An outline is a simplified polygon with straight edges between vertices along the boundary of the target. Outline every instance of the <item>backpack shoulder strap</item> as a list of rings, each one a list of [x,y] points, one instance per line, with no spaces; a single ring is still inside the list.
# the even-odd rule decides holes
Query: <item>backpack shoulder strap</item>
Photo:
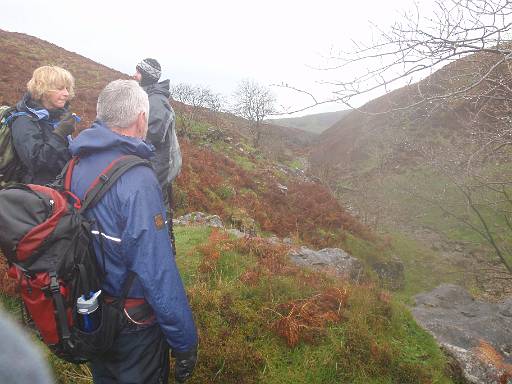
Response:
[[[1,107],[0,108],[0,119],[2,124],[7,124],[5,125],[11,126],[15,118],[19,117],[20,116],[26,116],[30,117],[30,114],[26,112],[20,112],[16,110],[16,107],[3,106]]]
[[[152,167],[150,162],[134,155],[125,155],[111,162],[96,178],[89,187],[82,202],[80,211],[82,212],[98,203],[108,191],[123,174],[133,167],[141,165],[143,166]]]

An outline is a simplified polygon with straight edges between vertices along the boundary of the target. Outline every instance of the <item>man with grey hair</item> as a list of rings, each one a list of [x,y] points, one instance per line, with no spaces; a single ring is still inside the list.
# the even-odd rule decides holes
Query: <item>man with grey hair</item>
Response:
[[[128,322],[109,352],[91,361],[94,383],[167,383],[169,374],[169,345],[176,360],[175,369],[175,382],[182,383],[193,373],[197,355],[197,333],[184,288],[173,255],[173,251],[164,217],[166,213],[158,180],[153,170],[144,166],[136,166],[123,174],[101,200],[92,208],[85,213],[94,223],[94,246],[99,265],[104,267],[105,274],[102,289],[107,301],[120,296],[123,284],[131,271],[135,276],[130,288],[124,309]],[[108,84],[99,96],[97,104],[97,119],[91,128],[84,131],[71,142],[70,149],[72,155],[79,158],[72,175],[71,191],[83,200],[88,187],[109,164],[125,155],[135,155],[149,160],[153,155],[153,147],[143,141],[147,134],[149,105],[147,95],[137,82],[130,80],[118,80]]]

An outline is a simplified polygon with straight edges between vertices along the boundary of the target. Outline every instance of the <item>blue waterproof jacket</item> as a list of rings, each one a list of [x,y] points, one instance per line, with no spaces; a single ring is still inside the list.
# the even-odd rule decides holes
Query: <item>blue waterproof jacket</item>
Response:
[[[94,245],[99,264],[103,265],[102,253],[104,251],[106,276],[102,288],[107,295],[119,296],[129,271],[133,271],[137,276],[128,294],[129,298],[145,298],[155,312],[156,319],[173,350],[185,353],[197,345],[197,335],[194,322],[180,275],[175,262],[167,228],[162,219],[165,215],[160,186],[153,170],[144,166],[137,166],[123,174],[98,204],[85,213],[99,224],[92,230],[95,237]],[[149,159],[153,156],[153,147],[139,139],[118,134],[96,121],[92,127],[80,133],[70,144],[70,151],[73,156],[79,155],[79,161],[73,172],[71,187],[72,192],[82,199],[93,180],[115,159],[128,154],[137,155],[142,158]]]
[[[70,157],[68,149],[68,143],[66,139],[52,132],[62,116],[62,114],[68,110],[64,108],[49,111],[31,99],[30,94],[26,93],[16,106],[17,111],[25,113],[27,115],[16,117],[12,125],[11,129],[14,147],[21,161],[26,168],[27,172],[22,181],[25,183],[44,184],[51,182],[60,172]]]

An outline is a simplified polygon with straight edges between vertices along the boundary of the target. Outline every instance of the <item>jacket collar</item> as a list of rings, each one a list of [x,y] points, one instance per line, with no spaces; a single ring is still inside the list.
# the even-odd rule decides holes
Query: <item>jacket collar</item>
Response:
[[[117,151],[123,154],[132,154],[143,158],[148,159],[154,156],[154,147],[141,139],[122,135],[112,131],[103,122],[96,120],[91,127],[81,132],[76,138],[71,141],[69,148],[72,155],[82,155],[102,151]]]
[[[48,110],[36,101],[32,99],[31,95],[27,92],[20,101],[16,105],[17,110],[21,112],[27,112],[31,116],[37,120],[46,120],[53,124],[57,122],[62,114],[66,111],[68,107],[68,102],[65,107],[53,110]]]

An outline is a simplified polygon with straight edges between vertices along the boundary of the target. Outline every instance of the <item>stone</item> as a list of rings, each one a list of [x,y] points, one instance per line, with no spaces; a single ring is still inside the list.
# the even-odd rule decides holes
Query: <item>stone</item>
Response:
[[[277,188],[279,189],[281,193],[286,194],[288,190],[289,189],[285,186],[279,183],[277,183]]]
[[[292,245],[294,243],[293,239],[289,238],[290,237],[286,237],[282,239],[283,244],[290,245]]]
[[[222,220],[218,215],[214,215],[208,214],[201,212],[191,212],[176,219],[176,221],[173,220],[173,224],[190,225],[196,224],[201,225],[205,225],[213,227],[223,228],[224,226]]]
[[[332,272],[338,276],[358,282],[362,279],[363,273],[363,266],[360,261],[343,250],[338,248],[327,248],[317,251],[316,251],[303,246],[301,247],[290,251],[289,254],[290,260],[295,264],[301,266],[310,267],[313,269],[328,272]]]
[[[511,370],[512,359],[510,355],[512,348],[512,299],[508,299],[500,303],[491,303],[475,300],[469,292],[460,286],[449,284],[443,284],[430,292],[420,294],[415,297],[415,306],[412,311],[417,323],[433,335],[441,346],[457,363],[467,383],[499,384],[502,376],[506,370]],[[481,353],[490,349],[492,353]],[[490,355],[494,356],[492,360],[486,357]]]

